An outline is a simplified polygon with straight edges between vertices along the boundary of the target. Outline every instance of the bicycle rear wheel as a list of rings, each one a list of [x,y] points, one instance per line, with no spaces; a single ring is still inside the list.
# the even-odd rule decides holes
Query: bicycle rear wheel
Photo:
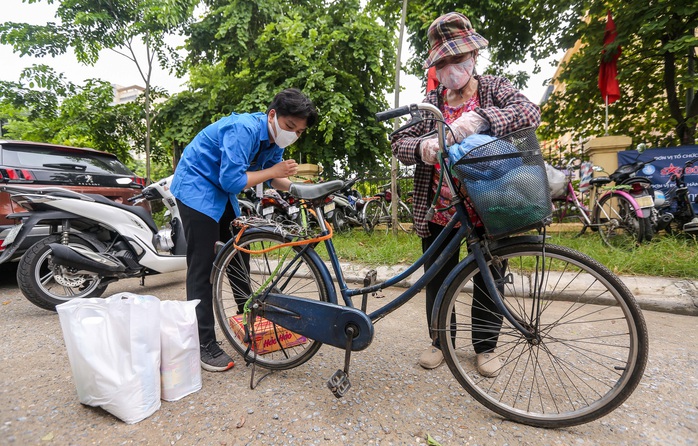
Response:
[[[363,211],[363,226],[366,233],[371,234],[381,223],[381,219],[384,213],[383,209],[384,209],[381,199],[373,199],[366,202]]]
[[[497,265],[504,265],[495,276],[499,283],[502,301],[520,324],[537,335],[530,341],[507,320],[488,308],[495,308],[478,277],[479,270],[474,262],[463,269],[448,288],[438,314],[439,339],[447,364],[458,381],[476,400],[503,417],[537,427],[554,428],[582,424],[604,416],[622,404],[638,385],[646,364],[648,352],[648,336],[642,313],[630,292],[613,273],[590,257],[565,247],[527,243],[504,247],[491,251]],[[498,376],[486,378],[477,373],[475,346],[479,343],[495,349],[490,356],[498,371]],[[480,316],[471,317],[476,310]]]
[[[650,224],[649,219],[639,218],[636,214],[636,209],[628,199],[621,195],[613,193],[609,193],[599,199],[594,209],[594,224],[599,226],[597,226],[602,239],[607,245],[613,248],[624,250],[631,250],[642,242],[646,231],[645,225]]]
[[[281,234],[267,232],[257,232],[243,235],[238,245],[258,253],[246,254],[235,249],[232,243],[227,244],[214,267],[213,284],[214,306],[218,323],[226,338],[240,355],[255,360],[256,364],[262,367],[280,370],[294,368],[308,361],[320,349],[321,343],[289,331],[260,317],[255,323],[255,341],[254,349],[248,349],[249,343],[244,342],[244,327],[242,321],[243,305],[252,293],[259,293],[271,285],[277,292],[313,300],[327,301],[329,293],[327,285],[323,280],[313,259],[305,252],[296,258],[303,246],[284,247],[266,252],[258,252],[279,245],[287,241]],[[281,277],[283,271],[287,272]]]
[[[398,207],[397,224],[399,229],[407,233],[411,232],[413,228],[413,218],[412,213],[407,205],[403,201],[399,201]],[[393,201],[388,208],[388,215],[392,220],[392,208],[394,201]]]

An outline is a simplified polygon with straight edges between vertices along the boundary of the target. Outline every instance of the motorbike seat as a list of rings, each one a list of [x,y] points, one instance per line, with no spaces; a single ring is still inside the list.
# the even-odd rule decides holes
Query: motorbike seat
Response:
[[[98,194],[85,194],[97,202],[119,208],[134,214],[144,221],[151,230],[155,233],[157,233],[159,229],[154,221],[150,212],[145,208],[138,206],[126,205],[118,203]]]
[[[289,192],[295,197],[308,200],[314,200],[323,198],[337,191],[341,190],[344,185],[343,180],[333,180],[327,182],[314,184],[310,183],[292,183]]]
[[[590,184],[595,186],[598,185],[603,185],[608,184],[612,182],[611,178],[607,177],[599,177],[597,178],[593,178],[590,180]]]

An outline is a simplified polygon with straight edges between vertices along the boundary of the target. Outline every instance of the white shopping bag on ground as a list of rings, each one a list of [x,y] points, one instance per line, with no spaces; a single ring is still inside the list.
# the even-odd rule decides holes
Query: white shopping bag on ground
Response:
[[[160,408],[160,301],[154,296],[120,293],[107,298],[74,299],[56,306],[79,399],[82,404],[101,407],[128,424],[139,422],[152,414]]]
[[[200,300],[184,301],[175,301],[163,300],[160,305],[161,315],[161,325],[160,336],[162,353],[161,354],[161,399],[168,401],[175,401],[201,389],[202,385],[200,361],[200,353],[197,318],[195,308]]]

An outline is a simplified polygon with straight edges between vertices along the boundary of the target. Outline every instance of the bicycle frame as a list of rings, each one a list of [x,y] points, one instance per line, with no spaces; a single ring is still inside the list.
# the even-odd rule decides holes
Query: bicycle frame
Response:
[[[567,192],[564,199],[554,199],[553,202],[562,202],[574,205],[580,210],[580,214],[582,218],[584,226],[592,226],[592,222],[590,217],[591,211],[580,201],[574,188],[571,182],[572,181],[568,181],[566,186]]]
[[[486,255],[481,246],[481,240],[475,233],[464,203],[460,198],[449,171],[445,169],[444,179],[451,191],[456,212],[445,228],[426,252],[405,271],[383,282],[355,289],[349,288],[343,275],[337,254],[330,238],[324,241],[342,298],[344,307],[355,308],[351,297],[370,293],[391,287],[410,276],[430,260],[437,256],[432,266],[425,271],[424,275],[406,290],[394,299],[367,316],[374,323],[407,302],[426,286],[442,268],[448,259],[455,254],[465,239],[470,253],[451,273],[457,273],[472,261],[476,261],[482,275],[488,293],[503,316],[529,340],[535,336],[521,324],[504,305],[499,295],[494,278],[487,265]],[[329,231],[324,216],[322,206],[314,205],[322,235],[328,235]],[[437,130],[440,136],[440,143],[445,163],[448,158],[444,144],[445,138],[444,122],[437,119]],[[423,103],[418,106],[420,110],[430,111],[437,117],[441,116],[440,110],[430,104]],[[446,244],[446,239],[458,221],[462,225],[457,231],[455,237]],[[322,275],[326,277],[330,273],[322,261],[318,267],[322,270]],[[335,294],[330,293],[330,303],[339,304]],[[446,290],[442,288],[437,296],[437,302],[441,301]],[[434,305],[434,312],[438,311],[438,305]],[[508,240],[520,240],[517,236]],[[334,346],[339,342],[328,342]],[[306,245],[301,252],[310,248]],[[536,240],[542,240],[539,236]],[[432,320],[437,321],[435,316]]]
[[[391,287],[411,276],[429,260],[438,255],[432,266],[425,271],[424,275],[398,296],[368,315],[371,322],[376,322],[406,303],[423,289],[435,276],[451,256],[455,254],[464,240],[468,241],[469,255],[458,263],[457,267],[452,270],[448,278],[456,274],[473,261],[477,262],[484,280],[489,295],[493,297],[494,303],[505,318],[525,336],[530,340],[532,336],[507,309],[499,296],[494,279],[487,266],[485,255],[480,245],[480,240],[472,235],[472,228],[463,202],[459,201],[456,205],[457,211],[449,223],[423,255],[418,258],[410,267],[401,273],[388,279],[383,282],[359,288],[349,288],[342,272],[338,257],[331,239],[325,241],[325,246],[329,254],[330,260],[339,288],[344,305],[351,308],[356,308],[351,297],[375,292]],[[518,236],[505,239],[499,243],[493,241],[493,246],[520,242],[524,239],[542,241],[542,236]],[[439,291],[433,311],[432,324],[436,323],[436,313],[447,289],[443,288]],[[445,244],[446,239],[458,220],[462,223],[454,238]],[[320,218],[321,226],[325,226],[324,218]],[[338,303],[335,294],[333,303]]]

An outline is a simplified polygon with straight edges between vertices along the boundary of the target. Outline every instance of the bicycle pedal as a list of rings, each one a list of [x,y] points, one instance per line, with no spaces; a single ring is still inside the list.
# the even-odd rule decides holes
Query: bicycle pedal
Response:
[[[328,387],[332,392],[336,398],[340,398],[344,396],[350,388],[351,384],[347,373],[340,369],[336,371],[328,381],[327,383]]]
[[[367,272],[363,282],[365,288],[366,287],[374,285],[377,281],[377,271],[374,269],[372,269]]]

